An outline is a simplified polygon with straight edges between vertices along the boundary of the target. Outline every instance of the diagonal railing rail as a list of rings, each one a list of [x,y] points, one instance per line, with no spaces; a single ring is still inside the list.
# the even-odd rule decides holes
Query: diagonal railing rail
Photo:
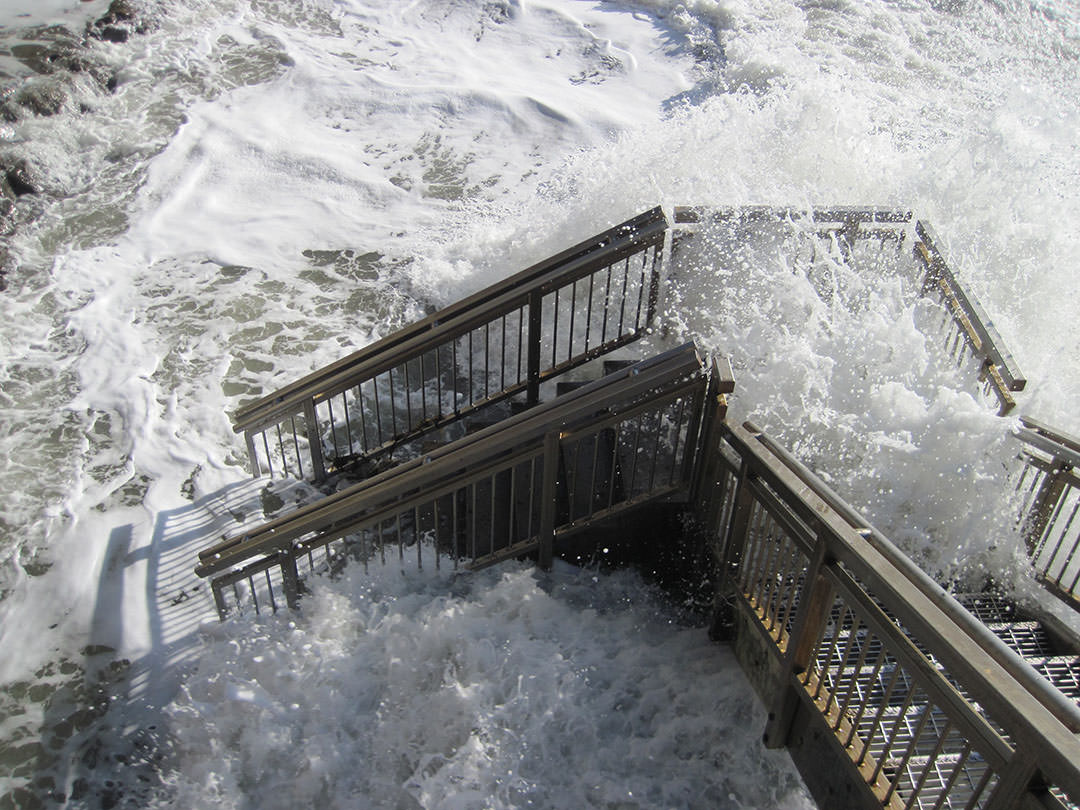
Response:
[[[668,223],[659,206],[473,295],[235,412],[234,431],[244,433],[253,475],[280,473],[322,481],[328,473],[385,452],[497,402],[522,393],[531,406],[538,402],[541,383],[640,338],[650,328],[656,312],[661,260]]]
[[[546,566],[559,539],[640,504],[690,491],[706,396],[731,392],[730,370],[707,373],[692,343],[622,370],[436,450],[201,552],[196,574],[211,578],[215,601],[222,616],[241,603],[257,611],[296,604],[302,588],[301,574],[335,569],[352,556],[364,564],[396,553],[400,559],[414,555],[419,566],[426,556],[437,567],[445,560],[475,568],[534,552]]]
[[[721,572],[716,633],[735,632],[740,658],[770,710],[765,742],[772,746],[789,746],[812,788],[822,795],[836,785],[835,768],[848,769],[848,783],[858,788],[838,802],[850,807],[1002,809],[1033,806],[1040,795],[1052,807],[1073,806],[1080,793],[1080,710],[1045,683],[1027,678],[1018,657],[1011,668],[956,606],[907,559],[833,495],[815,477],[773,452],[775,445],[757,431],[721,423],[713,455],[720,460],[703,491],[702,513],[723,518],[716,528],[716,554]]]
[[[943,256],[932,228],[926,221],[919,220],[916,224],[915,258],[925,270],[922,295],[936,294],[947,314],[944,345],[951,358],[960,367],[970,355],[978,361],[979,375],[985,392],[996,397],[1001,415],[1008,413],[1017,405],[1012,393],[1024,390],[1026,381],[1012,356],[1005,347],[993,323],[975,297],[962,286]]]

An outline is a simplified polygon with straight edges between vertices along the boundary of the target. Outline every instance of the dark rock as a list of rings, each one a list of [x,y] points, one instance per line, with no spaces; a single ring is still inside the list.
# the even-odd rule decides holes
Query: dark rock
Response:
[[[42,188],[34,176],[27,163],[24,159],[19,158],[5,164],[4,176],[7,184],[16,196],[20,196],[24,194],[36,194],[41,192]]]
[[[134,20],[137,16],[137,9],[134,3],[129,0],[113,0],[109,7],[104,19],[107,18],[111,21],[123,20],[126,21]]]
[[[105,88],[114,77],[113,71],[106,65],[92,58],[88,52],[76,46],[64,44],[50,49],[45,55],[44,59],[49,68],[53,70],[63,70],[73,74],[84,74],[89,76]]]
[[[25,84],[16,95],[15,100],[20,105],[36,115],[43,116],[52,116],[61,111],[67,98],[66,94],[58,82],[47,80]]]
[[[111,26],[106,26],[100,29],[100,38],[105,41],[116,43],[122,43],[127,41],[130,35],[129,29],[125,27]]]
[[[89,36],[105,41],[117,43],[126,42],[132,34],[142,34],[149,28],[147,21],[142,16],[137,5],[130,0],[113,0],[106,14],[88,26]]]
[[[9,100],[0,101],[0,119],[9,123],[17,123],[22,117],[16,105]]]

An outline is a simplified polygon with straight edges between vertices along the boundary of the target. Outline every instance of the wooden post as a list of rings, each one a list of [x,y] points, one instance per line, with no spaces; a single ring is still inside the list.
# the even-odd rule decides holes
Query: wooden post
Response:
[[[283,583],[287,605],[291,609],[296,609],[298,605],[300,592],[298,571],[295,558],[289,550],[283,549],[278,552],[279,561],[282,573]]]
[[[532,407],[539,403],[540,371],[540,335],[542,324],[542,297],[540,292],[531,292],[528,299],[527,362],[527,406]]]
[[[326,476],[325,464],[322,453],[321,436],[314,401],[309,398],[304,402],[304,411],[306,426],[306,431],[313,471],[313,477],[316,482],[321,482],[325,480]]]
[[[717,579],[712,620],[710,624],[709,637],[715,641],[729,639],[733,627],[732,600],[736,586],[733,573],[739,566],[748,532],[753,503],[753,494],[749,485],[750,473],[747,461],[744,459],[740,469],[731,520],[724,537],[721,568]]]
[[[1017,749],[1000,773],[998,781],[988,799],[982,806],[985,810],[1010,810],[1021,806],[1021,800],[1038,778],[1038,769],[1036,760],[1030,751]]]
[[[806,582],[811,584],[800,601],[798,612],[782,663],[782,676],[770,707],[763,742],[767,748],[781,748],[787,745],[793,718],[798,706],[799,696],[792,683],[792,676],[802,673],[810,666],[812,654],[830,613],[834,598],[834,590],[830,581],[823,573],[827,563],[826,544],[819,531],[814,548],[814,554],[806,573]]]
[[[560,435],[556,430],[545,435],[544,452],[544,476],[542,490],[538,556],[538,566],[544,570],[550,570],[553,560],[553,551],[557,508],[558,480],[560,441]]]

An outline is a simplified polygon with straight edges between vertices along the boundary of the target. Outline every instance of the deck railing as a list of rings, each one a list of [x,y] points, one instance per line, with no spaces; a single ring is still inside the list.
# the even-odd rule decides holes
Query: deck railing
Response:
[[[1047,588],[1075,608],[1080,609],[1080,476],[1080,440],[1056,430],[1030,417],[1022,416],[1017,436],[1025,445],[1021,455],[1025,465],[1017,480],[1017,489],[1022,498],[1020,515],[1025,543],[1038,577]]]
[[[804,209],[771,206],[705,207],[677,206],[673,217],[675,224],[726,223],[750,226],[772,223],[789,223],[805,227],[808,222],[816,235],[823,238],[835,238],[845,248],[850,248],[865,240],[894,241],[901,245],[905,237],[907,224],[911,222],[913,215],[910,210],[873,207],[838,206]]]
[[[999,413],[1004,416],[1016,406],[1013,393],[1024,390],[1026,382],[992,322],[973,294],[963,288],[943,256],[931,226],[921,219],[916,224],[915,260],[925,269],[922,295],[937,297],[946,313],[942,329],[945,349],[951,359],[959,367],[972,358],[976,361],[984,393],[995,397],[999,405]]]
[[[541,383],[642,337],[653,322],[656,310],[662,252],[668,221],[657,207],[482,291],[237,411],[233,430],[244,432],[253,475],[281,473],[321,481],[327,473],[392,449],[484,407],[521,393],[531,405],[537,403]]]
[[[730,370],[707,374],[692,344],[622,370],[319,501],[203,551],[196,572],[210,578],[217,605],[223,617],[236,605],[258,611],[296,604],[304,574],[333,570],[352,557],[364,565],[392,554],[424,564],[478,567],[536,552],[542,565],[549,565],[557,540],[636,505],[690,491],[706,394],[731,392]]]
[[[743,623],[772,661],[755,674],[770,715],[765,741],[772,746],[788,745],[795,718],[811,718],[811,731],[800,732],[804,742],[811,736],[852,768],[851,777],[864,791],[850,806],[942,808],[1015,808],[1047,786],[1060,801],[1080,798],[1080,710],[1047,684],[1012,674],[953,610],[939,587],[919,581],[926,576],[863,522],[854,524],[814,491],[821,485],[796,472],[750,430],[724,424],[717,433],[718,474],[709,479],[703,509],[729,518],[721,528],[717,554],[725,580],[719,594],[733,600],[729,619]]]

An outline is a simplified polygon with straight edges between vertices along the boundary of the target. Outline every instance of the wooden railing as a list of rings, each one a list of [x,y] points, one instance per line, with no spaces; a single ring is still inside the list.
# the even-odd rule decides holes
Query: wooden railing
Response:
[[[716,632],[737,635],[736,649],[770,711],[765,739],[769,746],[788,746],[804,774],[821,794],[837,784],[836,767],[848,769],[843,781],[858,788],[840,801],[845,807],[1002,808],[1033,807],[1037,795],[1061,808],[1080,798],[1080,710],[1046,683],[1023,675],[1024,662],[1016,656],[1011,672],[969,622],[958,618],[962,609],[868,525],[843,516],[814,490],[824,486],[786,464],[756,431],[724,424],[716,434],[718,467],[704,490],[703,512],[727,518],[716,530],[716,552],[722,578]]]
[[[1016,487],[1022,498],[1020,515],[1026,547],[1038,577],[1047,588],[1075,608],[1080,609],[1080,470],[1080,440],[1048,426],[1030,417],[1021,416],[1021,427],[1016,434],[1024,446],[1021,456],[1024,462],[1024,469],[1018,478]]]
[[[731,392],[730,368],[719,365],[708,375],[692,343],[606,376],[579,389],[464,438],[201,552],[196,574],[211,579],[216,602],[223,617],[235,607],[260,611],[298,603],[303,575],[336,569],[351,557],[364,565],[396,553],[401,559],[415,555],[416,564],[482,566],[535,552],[542,566],[549,564],[558,540],[629,508],[691,490],[706,395]]]
[[[975,358],[979,369],[979,377],[985,392],[997,399],[1001,416],[1008,413],[1017,405],[1012,394],[1025,388],[1026,382],[992,322],[973,294],[962,286],[944,258],[932,229],[927,222],[919,220],[916,225],[915,259],[924,269],[923,295],[937,297],[947,313],[948,320],[944,329],[944,346],[950,357],[959,367],[970,357]]]
[[[656,310],[661,258],[668,221],[657,207],[480,292],[241,409],[234,416],[234,431],[244,433],[253,475],[277,473],[321,480],[330,472],[386,452],[485,407],[519,394],[535,405],[543,382],[640,338],[653,322]]]

